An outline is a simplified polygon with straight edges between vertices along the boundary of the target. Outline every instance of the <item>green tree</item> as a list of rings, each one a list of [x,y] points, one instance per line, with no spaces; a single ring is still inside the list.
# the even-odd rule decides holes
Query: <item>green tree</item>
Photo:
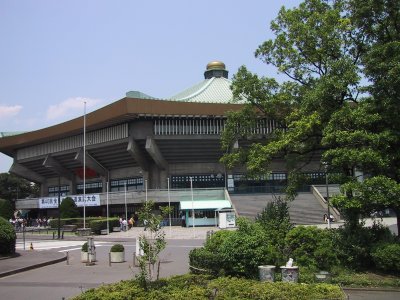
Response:
[[[72,198],[68,197],[67,197],[63,199],[60,205],[60,217],[63,218],[75,218],[80,216],[79,210],[76,205],[76,204]]]
[[[147,282],[155,279],[159,279],[160,262],[159,257],[160,252],[166,247],[165,234],[161,227],[161,222],[164,217],[163,212],[168,214],[169,210],[168,209],[162,209],[162,215],[157,215],[153,213],[154,205],[154,201],[147,201],[142,203],[142,207],[139,211],[139,218],[143,221],[147,234],[146,233],[139,236],[139,240],[140,250],[137,248],[138,254],[142,251],[142,253],[138,257],[140,271],[137,277],[143,288],[147,289]]]
[[[368,177],[380,176],[377,180],[392,184],[391,191],[397,190],[400,179],[400,117],[400,67],[398,63],[400,59],[400,2],[388,0],[306,0],[294,9],[281,8],[278,17],[270,24],[275,38],[264,42],[256,51],[256,56],[266,63],[275,66],[278,71],[286,75],[289,80],[279,83],[272,78],[260,78],[243,67],[234,75],[233,92],[236,98],[247,98],[247,105],[242,111],[230,114],[222,140],[225,154],[222,160],[229,169],[237,164],[245,164],[249,174],[266,174],[271,171],[270,162],[277,157],[285,158],[289,173],[287,193],[290,199],[295,195],[296,187],[303,178],[299,174],[311,160],[322,152],[322,162],[329,164],[329,171],[341,173],[344,181],[354,182],[356,171],[361,171]],[[335,204],[340,206],[351,226],[356,226],[361,213],[378,209],[383,202],[378,193],[372,193],[379,198],[365,197],[356,197],[351,184],[344,188],[345,194]],[[266,141],[251,133],[258,118],[275,119],[279,125]],[[398,227],[400,233],[400,212],[395,198],[389,198],[384,201],[388,207],[393,207],[398,217]],[[250,139],[250,145],[230,152],[231,145],[239,139]]]
[[[343,187],[344,194],[333,201],[338,206],[354,219],[358,212],[368,216],[371,212],[390,206],[397,214],[397,226],[400,233],[400,208],[397,195],[400,181],[400,154],[398,150],[400,146],[400,122],[399,118],[400,108],[400,67],[398,63],[400,59],[400,29],[398,22],[400,15],[400,4],[398,1],[380,0],[369,1],[352,0],[347,2],[347,16],[364,38],[359,47],[364,49],[361,57],[363,65],[363,74],[368,80],[368,84],[365,88],[366,95],[357,106],[346,106],[334,114],[324,133],[323,145],[330,149],[324,153],[324,159],[334,166],[343,170],[347,175],[352,176],[356,169],[363,171],[369,179],[362,182],[354,182],[354,179],[349,177],[349,183]]]
[[[357,95],[360,78],[360,54],[362,49],[358,47],[358,41],[362,38],[354,28],[349,19],[343,16],[344,3],[340,1],[306,0],[296,8],[290,9],[282,8],[278,16],[271,24],[271,28],[276,38],[264,42],[256,51],[255,55],[267,64],[275,66],[278,71],[286,75],[288,80],[281,83],[272,78],[261,78],[249,72],[245,67],[241,67],[233,80],[233,92],[236,98],[243,97],[247,99],[247,106],[243,111],[231,114],[223,136],[223,147],[227,154],[221,159],[229,168],[238,163],[245,163],[249,174],[264,174],[270,172],[270,162],[277,157],[285,158],[290,175],[288,191],[290,197],[294,196],[295,187],[298,183],[298,175],[315,156],[318,151],[324,151],[325,147],[321,143],[324,129],[333,114],[348,102],[357,103]],[[279,125],[265,142],[249,134],[257,118],[275,119]],[[228,153],[234,140],[252,138],[251,145]]]
[[[11,205],[10,201],[4,200],[6,199],[0,199],[0,217],[2,217],[8,220],[13,217],[14,213],[14,211]]]
[[[33,183],[9,173],[0,173],[0,198],[10,201],[14,205],[14,201],[18,198],[34,197],[38,197],[39,193],[39,186]]]

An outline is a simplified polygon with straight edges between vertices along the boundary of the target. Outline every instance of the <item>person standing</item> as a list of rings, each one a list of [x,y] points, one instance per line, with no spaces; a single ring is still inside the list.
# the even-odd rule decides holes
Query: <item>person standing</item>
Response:
[[[182,227],[186,227],[186,218],[184,213],[182,213],[181,219],[181,223]]]

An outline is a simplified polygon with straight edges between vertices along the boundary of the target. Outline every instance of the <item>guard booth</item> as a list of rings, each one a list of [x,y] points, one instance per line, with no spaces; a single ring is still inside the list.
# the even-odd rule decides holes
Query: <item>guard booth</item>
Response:
[[[218,212],[218,218],[219,222],[218,227],[223,229],[224,228],[231,228],[236,227],[236,216],[235,211],[231,208],[222,208],[224,209],[219,209],[215,211]]]

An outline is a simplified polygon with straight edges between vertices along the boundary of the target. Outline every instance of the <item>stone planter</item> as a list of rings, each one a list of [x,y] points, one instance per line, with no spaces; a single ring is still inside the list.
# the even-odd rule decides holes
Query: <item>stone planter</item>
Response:
[[[125,252],[110,252],[110,259],[112,263],[120,263],[125,261]]]
[[[88,252],[85,252],[81,251],[81,262],[85,262],[86,264],[88,257]],[[96,261],[96,252],[93,253],[95,254],[89,254],[89,261],[94,262]]]
[[[263,283],[263,281],[274,282],[275,276],[275,266],[273,265],[261,265],[263,266],[258,266],[259,274],[259,278]]]
[[[282,278],[282,282],[298,283],[299,274],[299,270],[298,266],[289,267],[283,266],[281,266]]]

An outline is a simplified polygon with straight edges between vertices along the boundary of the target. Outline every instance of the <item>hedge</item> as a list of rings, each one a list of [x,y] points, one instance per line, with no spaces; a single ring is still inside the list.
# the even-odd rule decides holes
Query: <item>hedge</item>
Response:
[[[0,218],[0,256],[6,256],[11,255],[15,253],[16,238],[16,234],[14,229],[13,227],[9,222],[9,221],[1,217]]]
[[[88,217],[90,218],[86,218],[86,222],[87,226],[91,228],[94,233],[99,234],[100,234],[102,229],[106,229],[107,227],[107,222],[106,218],[92,217]],[[65,225],[77,225],[79,229],[80,228],[83,227],[83,218],[68,218],[64,219],[60,219],[60,226],[62,227]],[[119,227],[119,219],[117,218],[109,218],[109,225],[110,231],[111,231],[113,227]],[[54,229],[58,228],[58,219],[51,219],[49,225],[50,227]]]
[[[214,279],[201,275],[187,275],[189,274],[163,279],[150,283],[146,292],[136,280],[125,281],[89,290],[78,296],[72,299],[77,300],[101,299],[106,300],[141,299],[145,300],[168,299],[189,299],[193,300],[212,299],[272,299],[276,300],[291,299],[328,299],[348,299],[338,285],[324,284],[300,284],[277,282],[278,283],[261,282],[253,280],[224,277]]]

